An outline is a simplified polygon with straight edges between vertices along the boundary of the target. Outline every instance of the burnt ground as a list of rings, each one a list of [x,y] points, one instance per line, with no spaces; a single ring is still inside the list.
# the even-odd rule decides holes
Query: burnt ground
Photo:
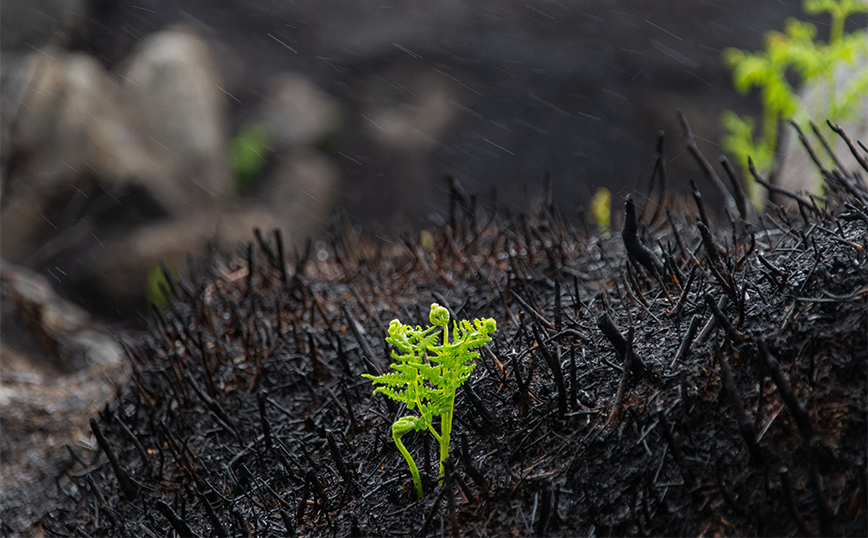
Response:
[[[338,225],[328,248],[285,262],[279,234],[262,236],[235,257],[210,256],[172,286],[172,306],[155,314],[151,334],[128,344],[133,379],[91,424],[100,448],[76,447],[56,484],[64,499],[37,524],[49,536],[151,536],[566,535],[866,535],[866,436],[866,337],[868,322],[868,197],[863,179],[828,174],[826,199],[799,199],[797,210],[774,209],[758,218],[719,219],[703,237],[703,205],[670,200],[672,211],[658,211],[651,201],[639,210],[638,235],[624,234],[600,234],[566,218],[548,201],[533,214],[503,216],[454,185],[449,223],[418,236],[375,240]],[[446,305],[458,319],[494,317],[499,328],[457,400],[452,466],[443,485],[437,485],[436,445],[427,433],[404,437],[420,468],[427,495],[415,502],[407,466],[391,440],[390,425],[402,412],[378,395],[360,374],[385,369],[389,361],[383,335],[391,318],[424,325],[430,302]]]

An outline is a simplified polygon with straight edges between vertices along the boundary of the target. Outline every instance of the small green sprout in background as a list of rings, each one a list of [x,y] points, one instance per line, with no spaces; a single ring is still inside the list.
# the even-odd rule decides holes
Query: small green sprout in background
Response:
[[[827,119],[835,123],[854,114],[868,91],[868,69],[863,69],[842,87],[837,87],[836,76],[840,67],[844,65],[852,66],[868,56],[868,37],[864,31],[844,32],[845,21],[852,14],[868,12],[868,0],[804,0],[804,10],[810,14],[828,13],[831,17],[829,41],[825,44],[816,40],[817,29],[813,24],[793,19],[787,20],[785,33],[771,31],[766,34],[766,50],[754,53],[734,48],[727,48],[723,53],[724,62],[733,69],[734,86],[739,93],[746,94],[753,87],[759,88],[763,108],[760,133],[756,139],[754,119],[741,117],[731,111],[725,111],[720,118],[726,133],[722,141],[723,148],[735,156],[748,176],[748,157],[752,158],[761,173],[768,174],[774,166],[775,151],[778,146],[779,124],[783,119],[791,119],[802,127],[812,118],[823,124]],[[802,103],[787,78],[794,75],[804,84],[821,81],[825,89],[816,103]],[[755,182],[745,181],[751,201],[757,206],[761,205],[761,194]]]
[[[591,202],[591,215],[594,222],[599,229],[604,233],[609,233],[611,225],[611,205],[612,199],[610,190],[601,187],[596,190]]]
[[[258,123],[253,123],[243,127],[230,144],[230,164],[238,192],[243,193],[249,191],[255,184],[267,163],[266,157],[269,152],[269,137],[265,126]]]
[[[394,400],[405,403],[409,411],[415,410],[420,414],[401,417],[392,426],[393,440],[410,467],[418,499],[424,494],[418,469],[411,455],[401,441],[401,437],[412,430],[419,431],[428,429],[440,444],[440,481],[444,475],[444,461],[448,458],[456,391],[469,377],[476,365],[473,361],[480,355],[475,349],[491,341],[489,334],[496,331],[496,323],[492,318],[458,322],[453,320],[453,340],[449,339],[449,312],[435,302],[431,307],[429,317],[432,326],[425,329],[404,325],[396,319],[390,322],[386,342],[396,347],[400,352],[392,351],[392,358],[399,362],[389,365],[395,371],[380,376],[362,375],[376,384],[385,385],[375,389],[374,394],[380,393]],[[433,419],[440,416],[440,432],[434,427]]]
[[[169,306],[170,299],[167,295],[165,290],[168,290],[170,286],[165,273],[159,263],[149,270],[147,277],[145,296],[149,303],[161,309]],[[173,276],[177,278],[177,272],[173,269],[169,269]]]

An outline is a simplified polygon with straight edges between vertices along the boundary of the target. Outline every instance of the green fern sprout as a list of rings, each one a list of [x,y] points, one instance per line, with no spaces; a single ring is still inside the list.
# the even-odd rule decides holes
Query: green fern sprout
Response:
[[[836,72],[842,64],[853,65],[868,55],[868,39],[863,31],[844,33],[844,24],[849,15],[868,12],[868,0],[804,0],[804,10],[811,14],[828,13],[831,17],[829,41],[825,44],[816,40],[817,29],[813,24],[793,19],[787,21],[784,33],[771,31],[766,34],[766,50],[753,53],[731,47],[723,52],[723,60],[733,71],[734,86],[739,93],[746,94],[753,86],[759,89],[763,108],[760,132],[756,139],[754,119],[741,117],[731,111],[725,111],[720,118],[727,133],[722,140],[723,148],[735,156],[748,174],[748,157],[752,158],[760,171],[767,173],[773,166],[780,121],[788,118],[803,125],[813,116],[835,122],[851,116],[856,110],[868,89],[868,70],[862,70],[842,88],[836,87]],[[825,90],[817,103],[803,103],[798,97],[789,79],[794,77],[804,84],[821,80]],[[759,190],[753,182],[746,182],[750,198],[757,207],[761,203]]]
[[[389,364],[394,371],[380,376],[363,375],[375,384],[384,385],[374,389],[374,394],[382,394],[394,400],[405,403],[408,409],[420,414],[401,417],[392,425],[392,437],[397,447],[409,465],[419,499],[424,495],[418,468],[411,455],[401,441],[401,437],[411,431],[429,430],[440,444],[440,481],[444,475],[444,461],[448,458],[456,391],[469,377],[476,365],[474,361],[480,354],[475,350],[492,340],[489,334],[496,331],[496,322],[492,319],[453,321],[453,340],[449,340],[449,312],[443,307],[435,303],[431,307],[429,317],[432,326],[425,329],[402,324],[397,319],[390,322],[386,342],[399,349],[392,352],[392,358],[399,362]],[[434,418],[440,416],[439,433],[434,425]]]

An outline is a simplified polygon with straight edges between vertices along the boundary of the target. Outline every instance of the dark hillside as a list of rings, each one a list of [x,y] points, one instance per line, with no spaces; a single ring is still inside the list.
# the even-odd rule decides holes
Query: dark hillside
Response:
[[[151,334],[127,346],[134,370],[132,382],[92,425],[101,448],[91,453],[79,449],[59,483],[69,499],[42,520],[47,536],[168,536],[551,535],[854,536],[866,534],[866,412],[868,193],[861,175],[828,172],[825,198],[796,198],[796,211],[775,209],[760,217],[707,222],[703,206],[672,199],[673,209],[636,208],[628,197],[624,234],[601,235],[563,216],[549,200],[534,213],[504,217],[453,184],[450,222],[417,237],[369,238],[337,226],[329,247],[285,260],[280,234],[261,236],[237,257],[204,259],[190,275],[171,281],[172,306],[155,314]],[[444,485],[437,486],[436,445],[427,433],[404,437],[422,472],[427,496],[415,502],[408,469],[388,433],[400,410],[378,395],[360,374],[385,369],[389,361],[383,338],[390,319],[424,325],[432,301],[448,307],[457,319],[493,317],[499,327],[457,400],[451,462]]]

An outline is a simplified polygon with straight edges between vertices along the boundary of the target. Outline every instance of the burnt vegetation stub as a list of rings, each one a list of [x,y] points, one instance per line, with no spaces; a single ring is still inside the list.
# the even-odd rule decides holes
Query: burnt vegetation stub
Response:
[[[744,214],[717,225],[702,212],[630,207],[625,235],[599,235],[563,216],[549,200],[532,213],[509,218],[481,208],[453,182],[450,222],[419,241],[408,236],[384,243],[337,226],[325,262],[307,252],[286,261],[280,234],[261,235],[237,256],[208,259],[180,279],[167,274],[171,306],[154,314],[151,334],[126,346],[134,371],[132,382],[92,425],[101,447],[78,461],[59,483],[70,492],[68,502],[43,519],[44,530],[59,536],[82,530],[87,536],[236,536],[435,534],[517,535],[860,535],[866,531],[866,306],[868,302],[868,193],[858,173],[827,174],[825,199],[792,212],[776,209],[756,218]],[[453,447],[443,484],[438,486],[437,448],[424,432],[404,437],[418,463],[427,495],[417,502],[407,468],[390,438],[389,428],[400,411],[393,402],[371,395],[370,383],[359,374],[384,372],[390,359],[383,340],[390,319],[425,321],[427,305],[436,300],[458,319],[495,318],[499,329],[456,399]]]

